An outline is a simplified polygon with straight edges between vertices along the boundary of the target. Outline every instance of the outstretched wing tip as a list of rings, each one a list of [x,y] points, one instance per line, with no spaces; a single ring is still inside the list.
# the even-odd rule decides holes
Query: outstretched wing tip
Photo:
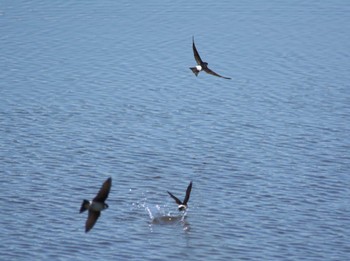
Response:
[[[102,185],[99,191],[94,199],[94,200],[104,202],[107,198],[109,194],[112,184],[112,179],[110,176]]]
[[[223,75],[220,75],[213,71],[207,67],[207,68],[204,69],[205,72],[214,76],[215,76],[226,79],[230,79],[232,78],[221,76]]]

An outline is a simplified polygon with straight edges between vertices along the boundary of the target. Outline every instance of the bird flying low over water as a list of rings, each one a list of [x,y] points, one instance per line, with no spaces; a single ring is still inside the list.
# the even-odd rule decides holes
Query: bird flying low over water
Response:
[[[187,188],[185,197],[183,202],[176,197],[171,193],[168,190],[168,193],[175,201],[178,205],[178,210],[181,211],[186,210],[187,208],[187,204],[189,200],[192,187],[192,181],[191,181]]]
[[[88,210],[88,217],[86,221],[85,228],[85,232],[87,232],[91,229],[93,228],[93,227],[100,215],[101,211],[106,209],[109,207],[105,202],[109,194],[112,182],[112,180],[110,176],[103,184],[98,193],[94,199],[90,201],[84,199],[83,201],[80,209],[80,213],[84,212],[84,211]]]
[[[204,71],[209,74],[226,79],[230,79],[232,78],[222,76],[216,73],[210,69],[208,68],[208,64],[207,62],[203,62],[196,48],[194,41],[194,36],[192,45],[194,56],[195,59],[198,65],[194,67],[190,67],[190,68],[195,75],[198,76],[199,72],[203,70]]]

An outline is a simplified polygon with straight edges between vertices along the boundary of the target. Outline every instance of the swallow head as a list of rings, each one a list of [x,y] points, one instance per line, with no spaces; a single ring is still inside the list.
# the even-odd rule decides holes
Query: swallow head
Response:
[[[207,62],[203,62],[202,65],[202,70],[204,70],[208,68],[208,63]]]

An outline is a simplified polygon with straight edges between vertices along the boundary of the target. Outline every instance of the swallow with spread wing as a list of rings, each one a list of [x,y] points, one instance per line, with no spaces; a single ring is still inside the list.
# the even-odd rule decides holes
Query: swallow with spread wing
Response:
[[[109,207],[105,202],[109,194],[112,182],[112,180],[110,176],[103,184],[98,193],[94,199],[90,201],[84,199],[80,209],[80,213],[84,212],[84,211],[88,210],[88,217],[86,221],[85,228],[85,232],[87,232],[93,228],[93,227],[100,215],[101,211],[106,209]]]
[[[196,48],[194,41],[194,36],[192,45],[194,56],[195,59],[198,65],[194,67],[190,67],[190,68],[197,77],[200,71],[204,71],[209,74],[222,78],[226,79],[230,79],[232,78],[222,76],[216,73],[210,69],[208,68],[208,64],[207,62],[203,62]]]
[[[191,181],[187,188],[185,197],[183,202],[176,197],[171,193],[168,190],[168,193],[175,201],[178,205],[178,210],[181,211],[186,210],[187,208],[187,204],[189,200],[192,187],[192,181]]]

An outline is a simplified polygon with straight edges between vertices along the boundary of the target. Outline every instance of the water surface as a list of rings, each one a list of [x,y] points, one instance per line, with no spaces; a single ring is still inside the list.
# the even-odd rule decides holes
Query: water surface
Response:
[[[348,240],[350,236],[349,199],[350,138],[349,8],[348,1],[296,1],[292,3],[249,1],[152,1],[107,1],[89,2],[33,1],[3,1],[0,10],[1,35],[0,96],[0,208],[0,255],[7,260],[323,260],[348,260],[350,256]],[[110,175],[114,181],[108,202],[109,207],[88,234],[84,233],[85,214],[78,214],[82,199],[94,197],[102,183]],[[215,72],[233,78],[226,80],[201,73],[196,78],[188,68],[195,65],[191,45],[193,34],[199,53]],[[179,215],[174,202],[167,194],[168,190],[182,198],[190,179],[194,183],[186,219]],[[176,216],[170,223],[167,216]]]

